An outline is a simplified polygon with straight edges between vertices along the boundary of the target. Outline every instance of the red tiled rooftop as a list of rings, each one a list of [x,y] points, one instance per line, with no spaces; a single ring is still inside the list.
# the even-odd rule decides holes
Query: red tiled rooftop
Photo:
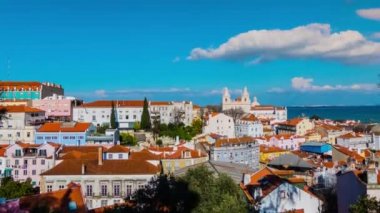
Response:
[[[44,111],[39,109],[23,105],[14,105],[10,106],[4,106],[0,107],[0,110],[4,110],[8,113],[31,113],[40,112],[44,112]]]
[[[37,131],[38,132],[85,132],[91,125],[91,123],[79,122],[78,122],[71,124],[62,123],[58,122],[53,122],[55,123],[46,123],[41,126]]]
[[[250,143],[255,142],[255,139],[252,137],[242,137],[238,138],[227,138],[217,139],[214,145],[216,146],[214,147],[220,147],[228,145],[240,144],[245,143]]]
[[[106,150],[107,153],[129,153],[130,149],[129,151],[129,148],[121,145],[115,145]]]

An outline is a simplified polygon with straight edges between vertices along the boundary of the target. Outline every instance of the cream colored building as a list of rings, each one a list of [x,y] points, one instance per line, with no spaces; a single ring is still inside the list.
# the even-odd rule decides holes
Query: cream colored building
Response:
[[[235,127],[234,123],[233,118],[222,113],[212,113],[207,116],[206,117],[205,121],[205,125],[203,128],[203,133],[207,134],[212,133],[227,137],[232,138],[235,136]]]

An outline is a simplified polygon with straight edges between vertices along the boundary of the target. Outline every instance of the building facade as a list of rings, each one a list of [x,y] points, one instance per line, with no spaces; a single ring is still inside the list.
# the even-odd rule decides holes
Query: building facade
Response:
[[[285,122],[279,123],[276,128],[277,135],[278,134],[294,134],[300,136],[302,136],[308,133],[308,131],[312,130],[314,127],[314,123],[308,118],[295,118]]]
[[[48,142],[53,142],[61,144],[70,145],[82,145],[86,144],[87,136],[91,135],[95,132],[96,128],[90,123],[74,122],[57,122],[53,123],[46,123],[37,130],[35,134],[35,143],[40,144]]]
[[[55,84],[53,83],[27,82],[0,81],[0,99],[18,100],[29,99],[33,100],[38,99],[42,99],[46,97],[51,96],[54,94],[60,95],[64,95],[64,90],[61,85]]]
[[[238,137],[248,136],[253,137],[260,137],[264,135],[263,130],[263,125],[260,120],[255,117],[255,115],[251,114],[245,114],[240,118],[235,121],[235,136]]]
[[[205,119],[205,124],[203,128],[203,133],[207,134],[212,133],[231,138],[235,137],[235,125],[232,117],[228,116],[223,113],[212,113],[208,115],[207,115]]]
[[[46,97],[43,99],[32,100],[32,106],[39,109],[43,110],[46,112],[45,117],[53,120],[70,121],[72,120],[72,112],[73,106],[76,102],[75,98],[70,98],[56,95],[54,94],[55,95],[48,97]]]
[[[0,122],[0,143],[5,144],[12,144],[16,141],[21,141],[29,143],[34,143],[34,137],[35,131],[39,126],[45,122],[45,112],[42,110],[22,105],[15,105],[11,106],[0,107],[2,109],[6,111],[6,119],[2,119]]]
[[[248,166],[253,169],[259,169],[259,145],[254,138],[250,137],[243,137],[241,138],[236,138],[218,139],[210,148],[210,159],[214,161],[228,162],[233,163],[244,164]]]

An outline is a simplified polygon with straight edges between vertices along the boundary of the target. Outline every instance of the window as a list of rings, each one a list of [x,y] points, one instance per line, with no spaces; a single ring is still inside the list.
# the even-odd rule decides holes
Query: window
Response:
[[[86,185],[86,196],[93,196],[93,190],[92,185]]]
[[[36,170],[32,170],[32,175],[36,175]]]
[[[107,196],[107,185],[103,185],[105,184],[101,185],[101,196]]]
[[[19,165],[19,160],[15,160],[15,165]]]
[[[31,134],[29,133],[31,132],[27,132],[27,137],[29,138]]]
[[[92,117],[92,121],[96,121],[96,116],[94,114]]]
[[[108,159],[112,159],[112,154],[108,154]]]
[[[41,165],[45,165],[45,160],[43,158],[41,161]]]
[[[114,190],[114,196],[120,196],[120,184],[116,184],[113,186],[114,188],[113,192]]]
[[[129,119],[129,115],[126,115],[125,118],[127,121]]]
[[[130,196],[132,193],[132,185],[126,185],[126,196]]]
[[[47,192],[52,192],[52,185],[47,185]]]
[[[64,189],[64,185],[59,185],[59,189]]]
[[[75,139],[75,136],[70,136],[70,139]]]
[[[28,160],[26,159],[24,159],[24,165],[28,165]]]
[[[137,116],[135,115],[133,115],[133,119],[135,120]]]
[[[114,200],[114,204],[116,204],[120,203],[120,200]]]
[[[138,187],[138,189],[143,189],[144,187],[144,185],[143,184],[139,184]]]
[[[286,197],[285,191],[281,190],[283,191],[280,191],[280,197],[281,199],[285,199]]]
[[[20,132],[17,132],[16,135],[16,137],[20,137],[21,136]]]
[[[107,200],[101,200],[101,207],[107,206]]]
[[[15,155],[16,157],[20,157],[21,155],[21,151],[22,150],[19,149],[15,150]]]
[[[118,158],[121,159],[123,158],[122,154],[118,154]]]
[[[15,176],[18,176],[19,172],[18,174],[18,170],[15,170]]]
[[[27,174],[27,170],[23,170],[23,175],[26,176]]]
[[[36,160],[34,160],[36,159],[32,160],[32,165],[36,165]]]
[[[47,154],[46,149],[43,149],[39,150],[39,156],[47,156]]]

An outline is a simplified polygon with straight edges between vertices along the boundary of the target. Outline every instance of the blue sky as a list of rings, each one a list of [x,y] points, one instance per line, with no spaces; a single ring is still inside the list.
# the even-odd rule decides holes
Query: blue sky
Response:
[[[251,94],[257,96],[261,103],[284,105],[345,105],[380,104],[380,95],[375,83],[380,83],[380,32],[379,4],[377,0],[332,0],[328,1],[304,0],[252,0],[244,1],[172,0],[148,1],[110,0],[106,1],[88,0],[0,0],[0,71],[3,80],[28,80],[49,81],[62,84],[67,95],[77,96],[86,100],[105,99],[140,99],[146,96],[150,99],[161,100],[191,100],[202,105],[220,103],[220,90],[227,85],[235,96],[243,86],[248,86]],[[227,42],[232,38],[234,42]]]

